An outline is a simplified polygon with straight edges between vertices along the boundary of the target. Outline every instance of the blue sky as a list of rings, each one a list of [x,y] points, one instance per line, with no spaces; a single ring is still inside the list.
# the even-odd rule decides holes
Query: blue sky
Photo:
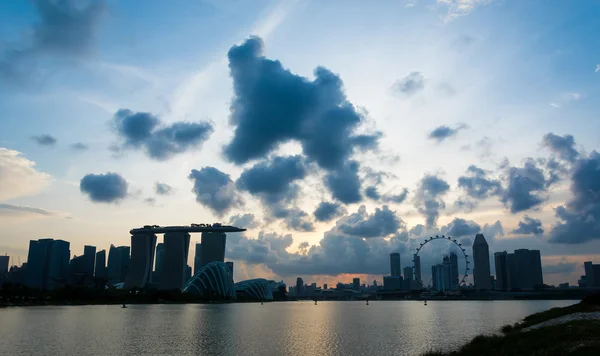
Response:
[[[0,4],[0,156],[0,251],[25,259],[28,240],[49,236],[70,241],[72,255],[82,254],[84,243],[104,247],[129,243],[128,229],[145,224],[173,225],[215,221],[243,223],[250,229],[244,236],[229,237],[227,257],[236,261],[236,278],[264,276],[292,281],[298,274],[317,281],[347,280],[354,274],[370,280],[387,273],[389,252],[400,251],[406,266],[413,249],[424,236],[445,233],[467,241],[477,232],[485,232],[492,252],[524,247],[541,249],[548,283],[577,282],[583,260],[600,260],[600,194],[597,151],[599,143],[600,47],[600,5],[597,1],[435,0],[365,2],[361,1],[178,1],[168,5],[162,1],[59,1],[7,1]]]

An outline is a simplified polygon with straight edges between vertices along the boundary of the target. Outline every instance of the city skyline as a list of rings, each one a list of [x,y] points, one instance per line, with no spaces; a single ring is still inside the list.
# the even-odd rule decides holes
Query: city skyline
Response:
[[[460,7],[456,1],[426,0],[344,4],[313,1],[251,2],[183,1],[167,8],[159,1],[148,1],[142,9],[133,1],[96,1],[83,11],[71,2],[34,1],[10,3],[0,15],[0,108],[5,116],[0,125],[0,253],[26,262],[29,241],[47,238],[69,242],[70,257],[83,255],[86,244],[116,261],[129,249],[141,267],[136,282],[148,279],[148,254],[137,254],[128,233],[132,227],[152,223],[184,225],[192,221],[219,221],[249,229],[209,247],[232,262],[239,281],[259,277],[294,282],[296,278],[334,285],[340,280],[380,281],[390,273],[390,253],[401,253],[398,274],[412,261],[416,246],[426,237],[445,234],[470,247],[480,232],[487,239],[491,275],[495,275],[495,252],[538,249],[546,283],[578,283],[584,261],[600,261],[600,187],[600,159],[598,139],[600,96],[600,40],[590,34],[600,30],[600,25],[592,15],[600,5],[586,1],[568,4],[558,1],[469,1]],[[195,246],[201,238],[190,236],[187,251],[162,249],[162,255],[188,256],[187,265],[194,267]],[[128,265],[105,273],[121,277]],[[90,252],[75,265],[89,265]],[[55,28],[69,33],[57,37]]]

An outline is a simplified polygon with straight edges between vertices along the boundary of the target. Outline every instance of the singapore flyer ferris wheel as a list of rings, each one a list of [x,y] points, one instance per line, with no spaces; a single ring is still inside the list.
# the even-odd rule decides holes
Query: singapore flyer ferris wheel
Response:
[[[457,247],[461,252],[465,262],[464,265],[464,269],[462,272],[462,277],[458,282],[458,286],[464,286],[470,270],[469,265],[470,263],[468,258],[469,256],[466,252],[465,248],[463,248],[461,243],[455,239],[443,235],[441,236],[436,235],[435,237],[426,238],[424,242],[420,243],[419,247],[416,248],[416,252],[414,255],[413,264],[413,268],[415,279],[422,287],[426,287],[421,279],[421,273],[420,259],[423,248],[429,243],[433,241],[440,240],[444,240],[449,242]]]

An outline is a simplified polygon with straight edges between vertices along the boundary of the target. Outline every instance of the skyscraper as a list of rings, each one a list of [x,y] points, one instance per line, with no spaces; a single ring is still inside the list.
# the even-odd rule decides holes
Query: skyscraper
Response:
[[[541,255],[539,250],[518,249],[514,251],[514,260],[518,283],[518,288],[525,289],[532,289],[536,287],[541,287],[543,284],[543,278],[541,262]]]
[[[48,266],[48,275],[47,288],[52,289],[65,286],[68,281],[70,273],[69,265],[70,253],[70,243],[63,240],[54,240],[50,248],[50,260]]]
[[[203,265],[202,266],[201,253],[202,247],[201,243],[196,243],[195,248],[194,267],[193,275],[194,274],[195,275]]]
[[[494,259],[496,275],[496,282],[495,289],[500,291],[504,291],[508,290],[508,274],[507,255],[508,255],[506,251],[502,252],[498,252],[494,253]]]
[[[519,278],[517,270],[517,264],[516,259],[514,253],[507,253],[506,258],[506,262],[507,290],[517,289],[520,288],[519,282]]]
[[[69,248],[70,244],[66,241],[49,239],[40,239],[38,240],[31,240],[28,253],[27,268],[25,274],[25,285],[30,288],[39,289],[52,289],[66,284],[69,272],[69,261],[70,253]]]
[[[360,291],[360,278],[353,278],[353,289],[356,291]]]
[[[201,267],[213,261],[224,262],[225,254],[226,238],[226,234],[221,232],[203,232],[201,236]]]
[[[400,254],[398,253],[391,253],[390,256],[390,260],[391,276],[396,277],[402,276],[401,275],[401,267]]]
[[[183,288],[185,281],[185,276],[189,250],[190,234],[186,232],[168,232],[164,234],[164,259],[161,273],[160,274],[159,288],[165,290],[171,290]],[[203,242],[203,252],[205,246]]]
[[[83,262],[82,268],[85,275],[89,277],[93,277],[94,273],[95,260],[96,254],[96,247],[94,246],[85,245],[84,247]]]
[[[450,284],[450,288],[453,290],[457,290],[459,287],[459,279],[458,262],[458,258],[456,254],[457,253],[451,252],[449,256],[449,259],[451,267]]]
[[[164,257],[164,243],[158,243],[156,249],[156,254],[155,271],[158,272],[159,277],[161,272],[162,274],[162,272]]]
[[[5,276],[8,274],[9,260],[9,256],[0,256],[0,277]]]
[[[449,256],[445,256],[443,259],[443,290],[452,290],[456,288],[454,288],[453,273],[453,266]]]
[[[156,235],[151,233],[144,234],[135,234],[131,236],[131,260],[129,269],[124,286],[125,289],[144,288],[146,284],[152,281],[152,270],[156,245]]]
[[[130,246],[124,246],[116,247],[113,245],[111,245],[109,251],[107,270],[107,277],[109,281],[113,283],[124,282],[129,268],[130,250]]]
[[[302,295],[304,291],[304,283],[302,278],[301,277],[297,277],[296,284],[296,296]]]
[[[406,266],[405,268],[404,266],[403,272],[404,276],[403,276],[405,281],[408,280],[413,280],[413,268],[410,266]]]
[[[433,266],[432,267],[432,286],[434,290],[439,291],[444,291],[445,269],[443,264],[438,264]]]
[[[483,234],[477,234],[472,247],[473,251],[474,267],[474,283],[476,289],[485,290],[491,289],[491,281],[489,253],[489,247],[485,239]]]
[[[107,278],[106,261],[106,252],[105,250],[101,250],[96,253],[95,270],[94,274],[96,278]]]
[[[421,272],[421,267],[420,256],[419,256],[415,254],[413,257],[414,270],[414,274],[415,280],[419,281],[422,285]]]

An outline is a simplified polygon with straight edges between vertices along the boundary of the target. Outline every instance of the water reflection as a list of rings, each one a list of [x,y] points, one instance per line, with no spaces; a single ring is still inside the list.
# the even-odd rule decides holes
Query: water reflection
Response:
[[[381,355],[416,355],[431,349],[450,349],[458,347],[480,333],[496,333],[502,325],[515,322],[529,314],[553,307],[571,305],[575,301],[429,301],[428,306],[416,301],[372,301],[368,307],[362,302],[322,302],[316,306],[311,302],[300,302],[256,304],[174,305],[131,305],[126,309],[116,306],[87,306],[11,308],[0,310],[0,350],[7,355],[148,355],[281,355],[285,354],[334,355],[374,354]]]

